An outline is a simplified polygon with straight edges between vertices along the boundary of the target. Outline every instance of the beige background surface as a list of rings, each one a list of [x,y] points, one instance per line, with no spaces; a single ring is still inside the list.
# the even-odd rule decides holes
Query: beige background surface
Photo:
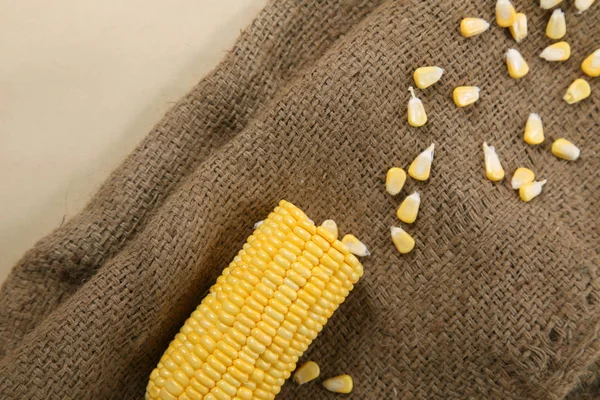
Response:
[[[104,0],[54,1],[30,0],[18,1],[0,0],[0,282],[4,281],[11,267],[30,246],[80,210],[105,178],[163,115],[168,108],[221,60],[242,29],[248,25],[267,0]]]

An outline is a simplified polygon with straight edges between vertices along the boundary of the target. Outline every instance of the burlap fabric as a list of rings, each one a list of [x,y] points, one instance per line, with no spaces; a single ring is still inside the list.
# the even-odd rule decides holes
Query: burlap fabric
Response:
[[[543,33],[549,15],[531,1],[518,0],[515,5],[529,16],[530,35],[519,47],[532,68],[528,76],[518,81],[508,78],[502,54],[515,44],[506,32],[494,26],[481,37],[468,40],[458,36],[458,23],[463,16],[479,16],[493,21],[494,1],[400,1],[396,2],[279,0],[271,3],[242,35],[223,63],[175,106],[103,186],[84,211],[32,248],[13,270],[0,296],[0,396],[4,399],[141,399],[149,374],[172,337],[251,232],[253,223],[263,218],[282,198],[292,201],[317,222],[332,216],[343,232],[352,232],[368,243],[373,255],[364,261],[366,274],[305,356],[319,362],[324,376],[347,372],[355,378],[354,399],[546,399],[599,397],[594,365],[600,355],[599,222],[600,85],[592,80],[593,95],[580,104],[568,106],[560,99],[569,83],[581,75],[579,63],[600,44],[600,6],[577,17],[570,1],[565,5],[573,57],[563,64],[545,62],[536,56],[550,42]],[[416,250],[405,257],[397,253],[389,239],[389,226],[396,224],[395,210],[401,199],[388,196],[383,185],[386,170],[392,165],[405,166],[432,141],[437,145],[430,183],[408,182],[404,194],[418,189],[423,196],[419,219],[409,230],[417,240]],[[527,205],[521,202],[507,180],[495,185],[484,178],[481,145],[484,140],[497,147],[507,172],[524,165],[549,181],[542,196]],[[430,117],[427,126],[415,130],[406,124],[407,89],[415,66],[439,65],[447,70],[440,83],[420,93]],[[542,114],[548,139],[542,146],[530,147],[521,141],[525,120],[530,111]],[[573,163],[557,160],[549,152],[551,141],[564,135],[582,147],[581,159]],[[316,383],[300,387],[287,383],[279,399],[334,399]],[[480,85],[482,99],[473,107],[457,109],[450,96],[457,85]]]

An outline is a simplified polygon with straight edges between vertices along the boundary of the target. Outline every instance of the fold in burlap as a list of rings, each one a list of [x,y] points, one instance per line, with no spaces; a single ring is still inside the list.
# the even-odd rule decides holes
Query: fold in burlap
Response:
[[[141,399],[149,374],[172,337],[250,233],[254,222],[263,218],[282,198],[292,201],[316,221],[334,217],[342,232],[352,232],[368,243],[373,255],[364,261],[365,275],[305,356],[320,363],[323,376],[349,372],[355,379],[354,399],[543,399],[592,398],[599,394],[594,365],[600,354],[600,301],[597,273],[599,261],[599,97],[597,92],[580,104],[568,106],[560,99],[570,81],[581,76],[578,63],[597,47],[600,36],[600,6],[577,16],[570,2],[565,6],[573,58],[562,64],[544,62],[537,55],[550,42],[542,33],[549,14],[530,1],[514,2],[529,18],[530,36],[518,47],[531,65],[531,73],[519,81],[508,78],[502,54],[516,43],[496,26],[478,38],[464,39],[458,35],[458,23],[463,16],[479,16],[493,21],[493,1],[395,1],[273,1],[244,33],[223,63],[176,105],[105,184],[84,211],[28,251],[2,288],[0,302],[0,391],[3,399]],[[395,251],[389,237],[389,226],[396,224],[395,210],[401,199],[387,195],[383,185],[386,169],[393,165],[404,166],[433,141],[437,144],[431,180],[426,183],[408,182],[403,194],[420,190],[423,204],[417,222],[408,228],[418,242],[415,251],[403,257]],[[481,145],[484,140],[496,147],[508,172],[525,165],[549,181],[542,195],[527,205],[521,202],[506,180],[495,185],[484,178]],[[427,126],[415,130],[406,123],[407,90],[415,66],[440,65],[447,71],[439,83],[419,93],[430,117]],[[522,140],[523,125],[530,111],[542,114],[548,139],[540,147],[526,146]],[[564,135],[582,147],[581,159],[571,163],[556,159],[549,152],[551,141]],[[478,85],[482,99],[472,107],[458,110],[451,101],[453,86]],[[300,387],[287,383],[279,398],[335,398],[316,383]]]

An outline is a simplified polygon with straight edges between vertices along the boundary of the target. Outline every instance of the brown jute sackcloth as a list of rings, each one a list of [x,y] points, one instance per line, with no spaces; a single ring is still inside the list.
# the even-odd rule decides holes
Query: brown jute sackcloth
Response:
[[[271,2],[244,33],[222,63],[173,108],[100,189],[85,210],[37,244],[15,267],[0,294],[0,398],[8,399],[142,399],[148,377],[171,339],[258,222],[282,199],[292,201],[317,222],[334,217],[343,233],[353,233],[367,243],[374,255],[364,259],[365,275],[304,356],[320,363],[323,377],[346,372],[356,379],[352,399],[576,399],[600,397],[596,376],[600,347],[599,222],[600,82],[590,78],[593,96],[571,107],[561,99],[568,85],[582,74],[579,63],[600,44],[600,6],[577,16],[571,1],[564,3],[573,55],[567,63],[548,63],[537,56],[551,41],[543,35],[550,12],[541,10],[534,1],[516,0],[515,6],[529,17],[529,36],[519,45],[495,24],[481,36],[467,40],[458,34],[459,20],[468,15],[494,21],[494,1],[336,1],[282,0]],[[401,196],[391,197],[384,190],[385,172],[393,165],[405,167],[433,141],[437,145],[430,182],[409,180]],[[418,129],[407,126],[406,107],[415,67],[437,64],[446,70],[441,82],[419,93],[430,117],[426,126]],[[389,227],[399,223],[394,213],[403,196],[418,189],[423,204],[417,222],[407,228],[418,244],[411,254],[401,257],[390,241]],[[521,166],[532,168],[540,179],[549,179],[542,195],[525,205],[509,185],[510,172]],[[482,141],[497,147],[508,178],[496,184],[484,179]],[[278,399],[338,399],[315,382],[299,387],[287,382]],[[529,112],[542,114],[548,139],[540,146],[525,145],[521,135]],[[520,81],[508,77],[503,57],[509,47],[517,47],[530,64],[531,72]],[[549,152],[553,139],[568,137],[583,150],[577,162],[560,161]],[[463,84],[481,87],[481,101],[461,110],[452,103],[452,89]]]

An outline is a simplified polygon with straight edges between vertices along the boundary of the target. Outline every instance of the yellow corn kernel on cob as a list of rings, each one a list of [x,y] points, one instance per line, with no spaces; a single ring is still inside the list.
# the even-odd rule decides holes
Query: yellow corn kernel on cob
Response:
[[[407,111],[408,121],[409,124],[414,127],[419,127],[425,125],[427,121],[427,117],[422,101],[418,98],[416,96],[412,87],[409,87],[411,97],[408,103]]]
[[[391,195],[395,195],[399,193],[402,189],[406,181],[406,172],[401,168],[395,167],[391,167],[388,171],[386,175],[386,191]]]
[[[575,0],[575,6],[578,11],[578,13],[581,13],[588,10],[591,7],[595,0]]]
[[[508,0],[497,0],[495,11],[496,13],[496,21],[499,26],[504,28],[509,27],[513,24],[516,18],[516,11],[512,3]]]
[[[509,74],[512,78],[517,79],[524,77],[529,71],[529,67],[527,63],[519,51],[515,49],[509,49],[505,55],[506,64],[508,69]]]
[[[491,181],[499,181],[503,179],[505,175],[505,173],[500,161],[497,153],[494,147],[488,145],[485,141],[483,144],[485,167],[486,177]]]
[[[524,136],[524,141],[529,144],[536,145],[541,143],[545,140],[543,125],[541,117],[535,113],[531,113],[528,118],[525,129]]]
[[[406,197],[399,207],[397,211],[397,217],[403,222],[410,224],[414,222],[417,217],[420,205],[420,194],[417,192],[415,192],[410,195]]]
[[[588,82],[583,79],[579,78],[574,81],[569,87],[563,99],[569,104],[573,104],[578,102],[590,96],[591,92],[591,88]]]
[[[516,18],[512,25],[509,28],[511,34],[515,41],[520,42],[526,37],[528,32],[527,17],[524,13],[517,13]]]
[[[553,8],[557,5],[561,3],[564,0],[540,0],[540,7],[547,10]]]
[[[423,181],[428,180],[430,175],[431,167],[433,161],[435,145],[432,143],[428,148],[418,155],[415,159],[411,164],[408,171],[409,176],[416,180]]]
[[[320,374],[320,369],[317,363],[312,361],[308,361],[299,368],[294,372],[294,382],[300,385],[308,382],[317,378]]]
[[[371,254],[368,249],[366,245],[353,235],[351,234],[346,234],[342,239],[342,243],[347,246],[350,252],[355,255],[361,257],[368,256]]]
[[[523,184],[534,182],[535,178],[534,172],[527,168],[519,167],[514,173],[512,178],[511,183],[512,188],[516,190],[520,188]]]
[[[557,40],[562,38],[566,33],[566,23],[565,16],[561,9],[557,9],[553,11],[546,28],[546,35],[551,39]]]
[[[519,190],[519,194],[523,202],[528,202],[539,195],[542,191],[542,187],[546,184],[547,180],[537,181],[526,183],[521,186]]]
[[[427,88],[431,86],[441,79],[444,72],[442,68],[435,66],[428,66],[422,67],[416,69],[413,75],[414,80],[416,85],[419,89],[423,89]]]
[[[553,142],[551,150],[554,155],[559,158],[571,161],[574,161],[578,159],[580,154],[580,150],[578,147],[568,140],[563,138],[559,138]]]
[[[414,249],[415,245],[415,240],[405,231],[401,228],[392,226],[390,230],[391,232],[391,237],[394,244],[397,250],[402,254],[406,254],[410,252]]]
[[[548,61],[565,61],[569,59],[571,54],[571,48],[569,44],[565,41],[561,41],[548,46],[540,53],[540,57]]]
[[[283,200],[253,233],[175,337],[152,373],[146,391],[146,399],[273,399],[293,370],[297,361],[335,310],[343,301],[363,273],[362,265],[336,237],[329,229],[315,226],[301,210]]]
[[[461,86],[455,88],[453,92],[453,99],[455,103],[458,107],[465,107],[474,103],[479,100],[480,93],[480,89],[475,86]]]
[[[490,24],[486,20],[479,18],[465,18],[461,20],[460,27],[460,32],[463,37],[471,37],[476,36],[480,34],[489,29]]]
[[[341,375],[325,380],[322,385],[328,390],[332,392],[346,394],[351,392],[353,388],[353,382],[352,378],[348,375]]]
[[[600,76],[600,49],[597,49],[582,62],[581,68],[585,74],[591,77],[596,77]]]

